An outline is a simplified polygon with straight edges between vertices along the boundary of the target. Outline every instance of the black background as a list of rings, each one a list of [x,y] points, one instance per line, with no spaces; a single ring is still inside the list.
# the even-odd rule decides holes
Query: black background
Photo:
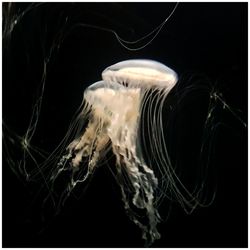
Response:
[[[174,3],[51,3],[33,4],[27,3],[12,4],[9,9],[7,3],[3,4],[3,121],[18,134],[23,135],[27,127],[31,111],[46,63],[46,80],[44,100],[35,141],[48,151],[53,149],[66,132],[70,119],[81,102],[83,90],[88,85],[100,79],[102,70],[108,66],[123,60],[135,58],[147,58],[159,61],[174,69],[180,76],[188,72],[202,73],[220,88],[226,101],[245,122],[247,118],[247,3],[180,3],[173,15],[153,42],[140,51],[130,51],[121,46],[113,34],[97,29],[81,26],[75,24],[89,24],[114,30],[125,40],[135,40],[148,33],[162,22],[169,14],[175,5]],[[42,219],[42,207],[36,195],[40,183],[27,183],[12,172],[6,161],[7,155],[3,153],[3,247],[142,247],[141,232],[127,217],[124,211],[118,187],[109,171],[104,168],[99,168],[87,190],[81,198],[70,198],[59,215],[50,217],[45,223]],[[186,215],[178,204],[173,204],[169,219],[158,226],[163,238],[155,242],[154,247],[247,247],[247,131],[234,116],[229,114],[227,120],[216,136],[214,167],[217,175],[217,188],[216,199],[211,206],[195,210],[191,215]],[[11,31],[12,25],[16,18],[18,22]]]

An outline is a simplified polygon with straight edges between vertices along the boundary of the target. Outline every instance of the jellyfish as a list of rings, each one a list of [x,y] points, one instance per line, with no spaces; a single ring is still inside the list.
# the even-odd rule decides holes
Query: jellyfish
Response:
[[[148,241],[149,244],[161,237],[156,227],[160,219],[155,203],[156,201],[155,194],[158,184],[158,180],[151,166],[147,164],[143,154],[140,122],[145,113],[143,109],[143,105],[154,93],[154,97],[159,104],[159,110],[152,109],[152,124],[148,124],[155,127],[154,132],[155,139],[152,143],[156,154],[161,155],[160,151],[164,149],[165,145],[156,145],[163,142],[158,138],[162,134],[161,113],[161,108],[164,100],[177,81],[177,74],[170,68],[158,62],[150,60],[127,60],[113,65],[105,69],[102,74],[102,80],[91,85],[84,91],[84,105],[82,110],[80,116],[88,120],[87,127],[67,146],[67,154],[63,156],[59,164],[64,166],[66,159],[74,172],[82,168],[83,159],[88,158],[87,169],[83,178],[72,182],[72,187],[79,181],[83,182],[92,174],[98,164],[104,157],[108,149],[111,148],[116,158],[116,176],[121,189],[122,197],[126,211],[133,222],[141,228],[142,232],[142,238]],[[140,220],[133,208],[144,211],[146,219]],[[169,165],[167,158],[161,157],[159,164]]]
[[[128,216],[138,227],[142,233],[142,237],[145,241],[145,246],[149,246],[161,237],[156,226],[163,220],[159,208],[164,200],[177,201],[187,213],[191,213],[197,206],[204,206],[203,198],[203,191],[207,177],[206,170],[201,173],[201,177],[195,176],[195,186],[192,190],[186,186],[180,177],[169,153],[169,146],[166,141],[165,118],[170,119],[164,111],[171,92],[179,80],[176,72],[165,65],[155,61],[154,60],[128,60],[117,63],[105,69],[102,73],[102,80],[87,87],[83,93],[83,100],[73,119],[65,136],[52,153],[44,155],[40,149],[31,146],[25,138],[21,138],[24,146],[23,168],[26,177],[34,180],[37,176],[42,178],[45,187],[48,192],[43,204],[50,198],[55,206],[60,209],[71,193],[76,190],[76,186],[81,188],[81,183],[86,183],[94,176],[94,172],[101,166],[110,168],[120,188],[123,205]],[[27,154],[38,168],[27,171]],[[115,159],[115,165],[109,166],[106,158],[110,153]],[[209,128],[211,113],[214,109],[210,107],[204,129]],[[33,151],[38,152],[42,159],[34,157]],[[204,152],[205,141],[200,147]],[[63,181],[56,187],[61,176]],[[66,172],[67,180],[61,174]]]

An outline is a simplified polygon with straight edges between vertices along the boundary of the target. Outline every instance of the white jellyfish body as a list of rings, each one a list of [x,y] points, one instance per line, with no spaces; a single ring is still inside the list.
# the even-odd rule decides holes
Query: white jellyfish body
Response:
[[[72,141],[68,147],[69,155],[63,158],[69,159],[73,169],[81,168],[81,163],[84,157],[88,157],[88,170],[82,181],[86,180],[89,174],[92,173],[98,163],[104,156],[110,142],[112,147],[112,151],[116,157],[117,179],[121,188],[123,201],[129,216],[142,230],[144,239],[151,243],[160,236],[157,230],[156,226],[160,218],[157,211],[155,195],[155,191],[158,185],[158,181],[151,167],[146,164],[141,147],[141,143],[139,135],[142,107],[146,93],[150,90],[157,91],[161,101],[162,101],[173,87],[177,81],[177,76],[175,72],[161,63],[149,60],[130,60],[118,63],[104,70],[102,74],[103,81],[95,83],[87,88],[84,93],[85,106],[81,115],[89,113],[89,122],[83,134]],[[146,212],[147,222],[141,221],[131,207],[134,206]],[[161,113],[160,109],[157,113]]]

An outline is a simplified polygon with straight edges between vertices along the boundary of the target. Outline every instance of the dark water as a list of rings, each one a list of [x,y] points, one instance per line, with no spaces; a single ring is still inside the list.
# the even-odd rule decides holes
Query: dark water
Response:
[[[216,130],[209,163],[215,176],[216,197],[211,206],[196,209],[191,215],[187,215],[177,203],[172,204],[169,219],[158,227],[162,238],[154,243],[152,247],[247,247],[247,131],[240,120],[247,121],[247,3],[180,3],[175,12],[155,39],[143,49],[132,51],[125,48],[119,43],[114,34],[101,29],[100,27],[113,30],[123,39],[133,41],[147,34],[168,17],[176,4],[173,3],[15,3],[9,4],[3,2],[3,120],[17,135],[24,136],[42,82],[46,81],[41,111],[36,133],[33,139],[36,145],[50,152],[65,134],[71,119],[81,102],[84,89],[90,84],[100,80],[102,70],[108,66],[123,60],[136,58],[151,59],[162,62],[177,72],[182,82],[193,83],[207,83],[210,89],[217,88],[231,109],[219,109],[215,123]],[[51,215],[52,208],[48,205],[42,206],[43,195],[37,191],[44,185],[42,178],[36,182],[26,182],[20,174],[15,175],[9,165],[10,159],[17,161],[21,156],[20,151],[14,148],[10,156],[3,150],[3,247],[143,247],[140,230],[129,220],[124,211],[119,188],[111,174],[105,167],[99,167],[86,192],[80,198],[81,188],[79,188],[77,198],[71,196],[57,216]],[[192,179],[192,154],[197,151],[196,144],[200,137],[200,127],[208,112],[202,105],[203,95],[198,91],[193,91],[187,102],[197,104],[185,108],[184,103],[177,116],[178,126],[169,127],[172,132],[167,139],[174,161],[184,168],[181,172],[185,179]],[[128,45],[133,49],[145,45],[150,38],[139,43]],[[163,205],[162,210],[167,209],[168,205]],[[114,164],[113,158],[110,165]]]

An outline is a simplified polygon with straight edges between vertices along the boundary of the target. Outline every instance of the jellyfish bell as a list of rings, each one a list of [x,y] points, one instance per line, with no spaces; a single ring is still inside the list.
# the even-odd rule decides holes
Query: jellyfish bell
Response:
[[[113,119],[118,118],[116,119],[129,118],[125,116],[127,113],[132,112],[132,108],[134,113],[136,112],[136,106],[138,106],[139,93],[139,89],[129,89],[115,82],[111,84],[107,83],[104,81],[100,81],[90,86],[85,90],[84,97],[85,101],[91,106],[93,111],[99,116],[108,117]]]
[[[163,64],[152,60],[127,60],[115,64],[107,68],[103,71],[102,76],[103,80],[107,82],[116,82],[121,84],[124,83],[132,87],[145,88],[157,87],[171,89],[176,83],[178,78],[176,73],[171,69]]]

